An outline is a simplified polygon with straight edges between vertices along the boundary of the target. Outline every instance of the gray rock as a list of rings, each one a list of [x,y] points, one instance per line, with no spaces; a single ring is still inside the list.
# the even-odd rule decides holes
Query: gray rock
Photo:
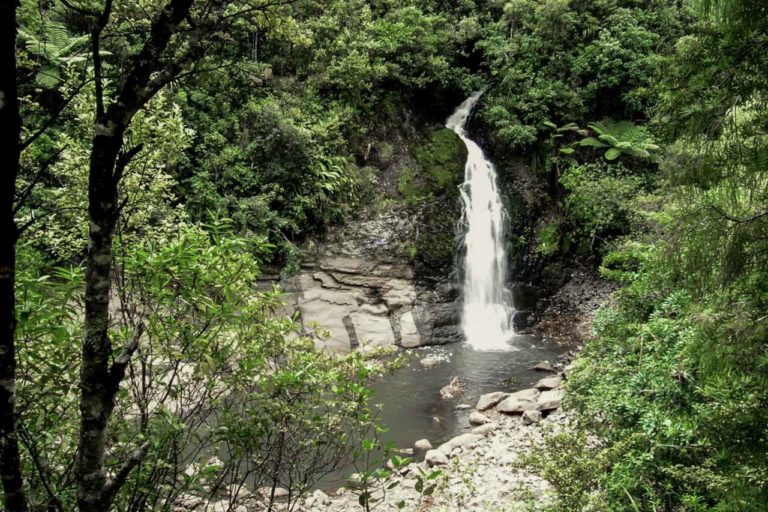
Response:
[[[542,361],[530,368],[533,370],[538,371],[555,373],[557,371],[551,363],[547,361]]]
[[[499,428],[499,424],[495,422],[490,422],[483,425],[473,428],[471,432],[474,434],[482,436],[487,436],[491,432]]]
[[[523,311],[515,311],[512,317],[512,324],[515,331],[519,332],[531,326],[536,323],[536,316],[533,312]]]
[[[560,387],[562,380],[559,375],[554,375],[554,376],[543,378],[536,383],[534,387],[540,390],[545,390],[554,389]]]
[[[422,460],[427,452],[433,449],[433,447],[429,440],[425,439],[421,439],[414,443],[413,452],[414,457],[418,460]]]
[[[318,489],[313,492],[312,496],[318,504],[324,505],[328,505],[332,502],[329,496],[321,490]]]
[[[431,467],[441,465],[447,465],[449,461],[445,453],[439,450],[433,450],[428,451],[425,456],[425,460],[427,464]]]
[[[472,406],[468,404],[459,404],[454,407],[454,410],[460,411],[465,410],[472,409]]]
[[[252,494],[252,492],[242,485],[231,485],[229,489],[229,495],[233,497],[238,500],[243,500],[249,498]]]
[[[276,487],[274,495],[275,500],[282,500],[287,499],[290,493],[287,489],[280,487]],[[268,500],[271,496],[272,488],[268,486],[264,486],[258,490],[258,494],[263,498]]]
[[[475,443],[481,439],[481,436],[471,433],[466,433],[455,437],[439,446],[437,449],[445,454],[450,454],[454,449],[464,447]]]
[[[226,500],[221,500],[216,502],[212,502],[207,505],[206,509],[211,512],[229,512],[231,507],[230,501]]]
[[[373,315],[359,310],[348,315],[350,316],[359,343],[372,346],[395,345],[395,337],[390,320],[385,316]]]
[[[563,396],[563,391],[559,389],[544,391],[538,398],[537,404],[536,408],[540,411],[548,411],[556,409],[560,407]]]
[[[412,348],[417,347],[423,344],[423,340],[415,322],[412,311],[408,311],[400,317],[400,332],[401,338],[400,343],[403,348]]]
[[[528,425],[538,423],[542,420],[542,413],[538,410],[528,410],[523,412],[522,416],[522,420],[523,424]]]
[[[478,411],[484,411],[492,408],[507,397],[510,395],[504,392],[499,391],[482,395],[479,399],[476,407]]]
[[[201,497],[190,494],[182,494],[174,501],[174,510],[192,510],[196,508],[204,502],[203,498]]]
[[[469,423],[475,426],[482,425],[492,422],[488,417],[481,413],[473,410],[469,417]]]
[[[514,414],[521,413],[527,410],[532,410],[537,408],[537,400],[540,394],[539,390],[533,389],[526,389],[512,394],[496,406],[497,411],[508,414]]]

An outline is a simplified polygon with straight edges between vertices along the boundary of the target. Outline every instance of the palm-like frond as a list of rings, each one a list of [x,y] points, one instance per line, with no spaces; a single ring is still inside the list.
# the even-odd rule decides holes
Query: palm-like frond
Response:
[[[36,34],[22,30],[19,31],[19,36],[25,42],[25,46],[28,52],[42,59],[42,68],[37,72],[36,80],[39,85],[46,87],[53,87],[62,80],[61,70],[64,66],[76,63],[84,62],[86,58],[82,51],[88,40],[88,36],[71,36],[64,25],[58,22],[48,22],[44,26],[39,38]]]
[[[615,160],[623,155],[647,159],[653,158],[660,149],[649,135],[645,126],[637,125],[629,121],[624,120],[618,121],[608,119],[588,124],[588,126],[597,137],[585,137],[579,141],[579,145],[598,148],[608,148],[604,155],[607,160]]]

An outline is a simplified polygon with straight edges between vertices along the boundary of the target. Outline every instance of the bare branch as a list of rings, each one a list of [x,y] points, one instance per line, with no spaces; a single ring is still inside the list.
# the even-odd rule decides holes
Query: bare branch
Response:
[[[725,219],[737,224],[742,224],[749,223],[762,218],[768,216],[768,211],[765,211],[746,218],[741,218],[735,217],[729,214],[717,206],[713,204],[709,204],[708,206],[719,215]]]
[[[130,455],[117,472],[114,478],[109,481],[104,489],[103,494],[105,500],[111,503],[116,494],[125,483],[132,470],[138,465],[146,454],[150,446],[150,442],[145,442]]]

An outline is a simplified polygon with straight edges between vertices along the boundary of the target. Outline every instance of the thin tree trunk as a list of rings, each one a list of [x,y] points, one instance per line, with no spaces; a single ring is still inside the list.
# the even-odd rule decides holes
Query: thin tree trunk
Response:
[[[112,480],[106,478],[105,463],[109,421],[115,406],[115,399],[127,365],[138,344],[138,339],[122,348],[119,354],[113,358],[113,347],[109,337],[109,306],[113,255],[112,242],[119,211],[117,192],[122,172],[138,148],[122,152],[124,134],[134,116],[159,89],[175,77],[186,62],[178,62],[163,66],[160,58],[172,36],[189,12],[194,0],[170,0],[151,26],[148,39],[141,51],[133,57],[117,98],[106,109],[101,95],[97,95],[97,115],[89,165],[89,193],[88,198],[89,236],[86,275],[84,337],[80,378],[80,432],[77,463],[78,505],[80,512],[106,512],[110,509],[117,493],[134,467],[141,460],[141,453],[125,462]],[[93,41],[94,69],[100,69],[99,41]],[[110,2],[99,20],[102,28],[108,23]],[[99,29],[92,34],[93,39],[101,36]],[[96,83],[100,83],[101,77],[96,75]]]
[[[16,378],[15,330],[16,326],[14,286],[15,282],[16,244],[18,233],[14,218],[14,200],[16,180],[19,172],[20,140],[20,122],[16,80],[17,76],[15,46],[17,29],[16,22],[17,1],[0,1],[0,160],[4,168],[0,176],[0,260],[0,476],[4,493],[5,507],[9,512],[25,512],[27,508],[24,492],[16,425],[15,394]]]
[[[104,502],[104,491],[107,486],[107,477],[104,471],[108,420],[114,408],[118,382],[114,382],[110,370],[112,347],[108,334],[109,322],[109,302],[113,236],[117,212],[117,185],[113,177],[113,170],[122,141],[123,129],[114,129],[110,133],[102,126],[97,125],[97,132],[103,129],[105,133],[99,133],[94,137],[89,176],[89,215],[90,227],[86,274],[84,341],[82,349],[81,383],[81,418],[78,460],[78,501],[81,512],[108,510],[109,504]]]

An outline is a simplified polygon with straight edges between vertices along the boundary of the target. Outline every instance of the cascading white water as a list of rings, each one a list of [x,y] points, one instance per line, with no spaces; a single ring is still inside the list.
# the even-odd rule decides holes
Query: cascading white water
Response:
[[[463,221],[466,231],[464,241],[466,251],[464,267],[462,330],[468,345],[477,350],[511,350],[509,340],[514,333],[510,321],[513,310],[505,299],[506,268],[504,246],[503,209],[496,182],[496,172],[492,163],[486,159],[481,148],[466,135],[465,126],[468,116],[483,92],[475,92],[459,106],[446,122],[446,127],[454,131],[464,142],[469,153],[465,167],[465,179],[460,189],[463,206]]]

